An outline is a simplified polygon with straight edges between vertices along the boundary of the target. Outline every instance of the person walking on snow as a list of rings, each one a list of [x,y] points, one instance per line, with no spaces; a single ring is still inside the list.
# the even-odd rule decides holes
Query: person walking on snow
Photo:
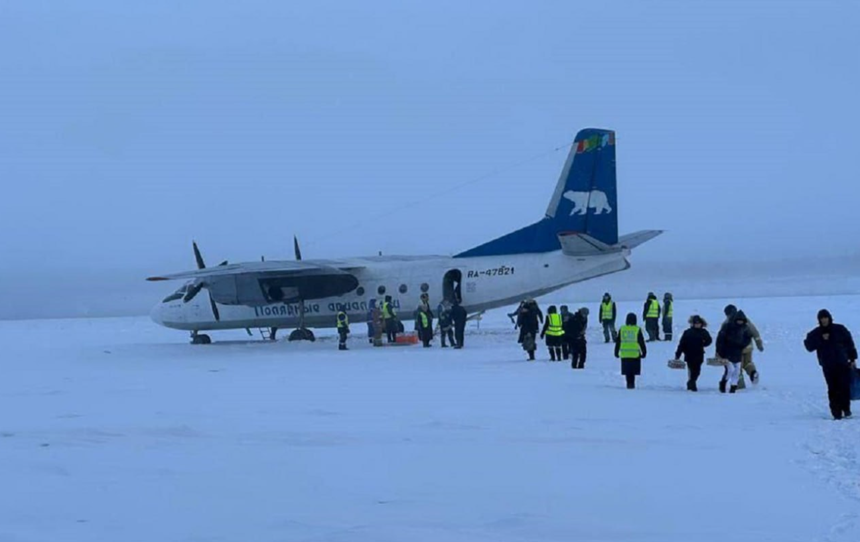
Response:
[[[619,331],[618,338],[615,345],[615,357],[621,359],[621,373],[625,376],[627,389],[634,389],[636,376],[641,375],[641,360],[645,358],[647,354],[646,342],[641,329],[637,324],[637,316],[633,313],[629,313],[626,318],[626,325],[622,326]]]
[[[701,373],[701,369],[705,356],[705,349],[712,344],[712,338],[707,329],[707,323],[700,315],[694,315],[689,320],[690,327],[683,333],[675,353],[675,358],[680,359],[683,353],[684,360],[687,364],[688,373],[687,390],[697,392],[697,381]]]
[[[462,349],[464,346],[464,333],[467,320],[467,312],[458,299],[454,299],[451,311],[451,318],[453,325],[456,342],[454,346],[455,349]]]
[[[587,351],[587,342],[586,337],[588,308],[580,308],[573,316],[570,320],[568,328],[566,328],[566,333],[570,338],[571,369],[584,369]]]
[[[753,342],[744,349],[741,366],[742,370],[738,383],[738,389],[745,389],[744,372],[746,372],[753,384],[758,384],[760,375],[753,360]],[[747,324],[752,335],[755,346],[759,352],[764,352],[764,345],[760,334],[757,328],[751,320],[747,316]],[[737,310],[734,305],[730,304],[725,307],[724,312],[726,316],[725,324],[730,322]]]
[[[562,323],[562,317],[557,311],[556,307],[553,305],[548,308],[547,315],[540,337],[545,340],[550,355],[551,361],[562,361],[562,345],[564,333]]]
[[[664,340],[671,342],[673,337],[673,297],[671,293],[667,292],[664,295],[662,326],[663,328]]]
[[[452,347],[457,345],[454,337],[453,324],[450,305],[447,301],[442,301],[437,308],[438,325],[440,330],[441,344],[441,348],[445,348],[449,345],[446,343],[446,338]]]
[[[648,336],[648,342],[659,341],[659,321],[661,312],[661,308],[656,296],[653,292],[649,293],[643,308],[643,318]]]
[[[609,293],[605,293],[600,306],[600,321],[603,328],[605,343],[614,342],[617,340],[617,334],[615,326],[616,318],[616,305]]]
[[[858,354],[851,333],[842,325],[834,323],[829,311],[822,309],[818,314],[818,326],[807,334],[804,345],[809,352],[816,352],[827,386],[830,411],[835,420],[851,417],[850,388]]]
[[[716,348],[718,357],[725,359],[728,363],[726,374],[720,382],[719,388],[722,393],[726,393],[726,387],[729,386],[730,393],[736,393],[741,370],[743,351],[752,341],[752,334],[747,323],[747,319],[743,311],[738,310],[734,315],[731,321],[723,325],[718,334]]]
[[[567,359],[570,355],[571,349],[572,336],[568,332],[570,320],[574,316],[570,312],[567,305],[562,305],[560,308],[560,312],[562,319],[563,336],[562,341],[562,351],[563,359]]]
[[[520,330],[520,338],[519,342],[522,344],[523,350],[528,353],[530,362],[535,360],[536,341],[540,324],[543,320],[536,303],[532,300],[527,300],[519,312],[517,320],[517,325]]]

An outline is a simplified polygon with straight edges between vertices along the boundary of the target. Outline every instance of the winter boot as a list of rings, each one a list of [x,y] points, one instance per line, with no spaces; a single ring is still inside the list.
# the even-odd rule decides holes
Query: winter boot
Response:
[[[693,391],[693,385],[692,381],[688,380],[686,385],[686,389],[689,391]]]
[[[553,348],[549,348],[550,358],[551,356],[551,361],[556,361],[555,349]]]
[[[529,361],[535,361],[535,353],[534,351],[530,351],[528,352],[529,356]]]
[[[730,387],[730,389],[729,393],[731,393],[733,394],[737,392],[738,388],[738,386],[734,385]]]
[[[756,386],[759,382],[759,376],[760,376],[757,370],[754,370],[750,375],[749,374],[751,382]]]
[[[850,418],[852,417],[852,413],[851,410],[844,410],[843,412],[843,416],[846,418]]]
[[[627,375],[629,376],[626,376],[626,385],[627,389],[635,389],[635,376],[631,375]]]
[[[667,334],[664,336],[664,340],[668,342],[670,342],[674,339],[672,339],[673,335],[671,334]]]
[[[726,393],[727,380],[723,379],[724,380],[720,380],[719,385],[719,389],[721,393]]]

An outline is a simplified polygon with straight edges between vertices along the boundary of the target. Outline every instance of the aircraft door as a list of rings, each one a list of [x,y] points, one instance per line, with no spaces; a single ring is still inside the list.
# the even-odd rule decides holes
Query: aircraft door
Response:
[[[445,273],[443,280],[443,299],[452,303],[456,300],[458,302],[462,302],[462,272],[458,269],[452,269]]]

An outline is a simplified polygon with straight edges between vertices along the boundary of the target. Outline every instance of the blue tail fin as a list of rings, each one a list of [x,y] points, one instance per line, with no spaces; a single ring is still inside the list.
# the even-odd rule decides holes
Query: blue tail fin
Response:
[[[548,207],[545,218],[531,225],[457,255],[454,257],[472,257],[528,253],[540,253],[553,251],[561,249],[558,234],[564,232],[584,233],[608,245],[615,245],[618,241],[615,135],[614,131],[599,129],[584,129],[577,134]]]

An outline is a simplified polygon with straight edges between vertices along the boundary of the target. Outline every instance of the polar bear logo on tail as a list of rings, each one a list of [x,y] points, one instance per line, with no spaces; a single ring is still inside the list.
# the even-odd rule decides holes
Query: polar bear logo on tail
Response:
[[[589,208],[595,209],[595,214],[611,213],[613,210],[609,204],[607,196],[604,192],[599,190],[585,191],[571,191],[564,192],[563,197],[573,202],[574,206],[570,213],[571,216],[576,215],[586,215]]]

